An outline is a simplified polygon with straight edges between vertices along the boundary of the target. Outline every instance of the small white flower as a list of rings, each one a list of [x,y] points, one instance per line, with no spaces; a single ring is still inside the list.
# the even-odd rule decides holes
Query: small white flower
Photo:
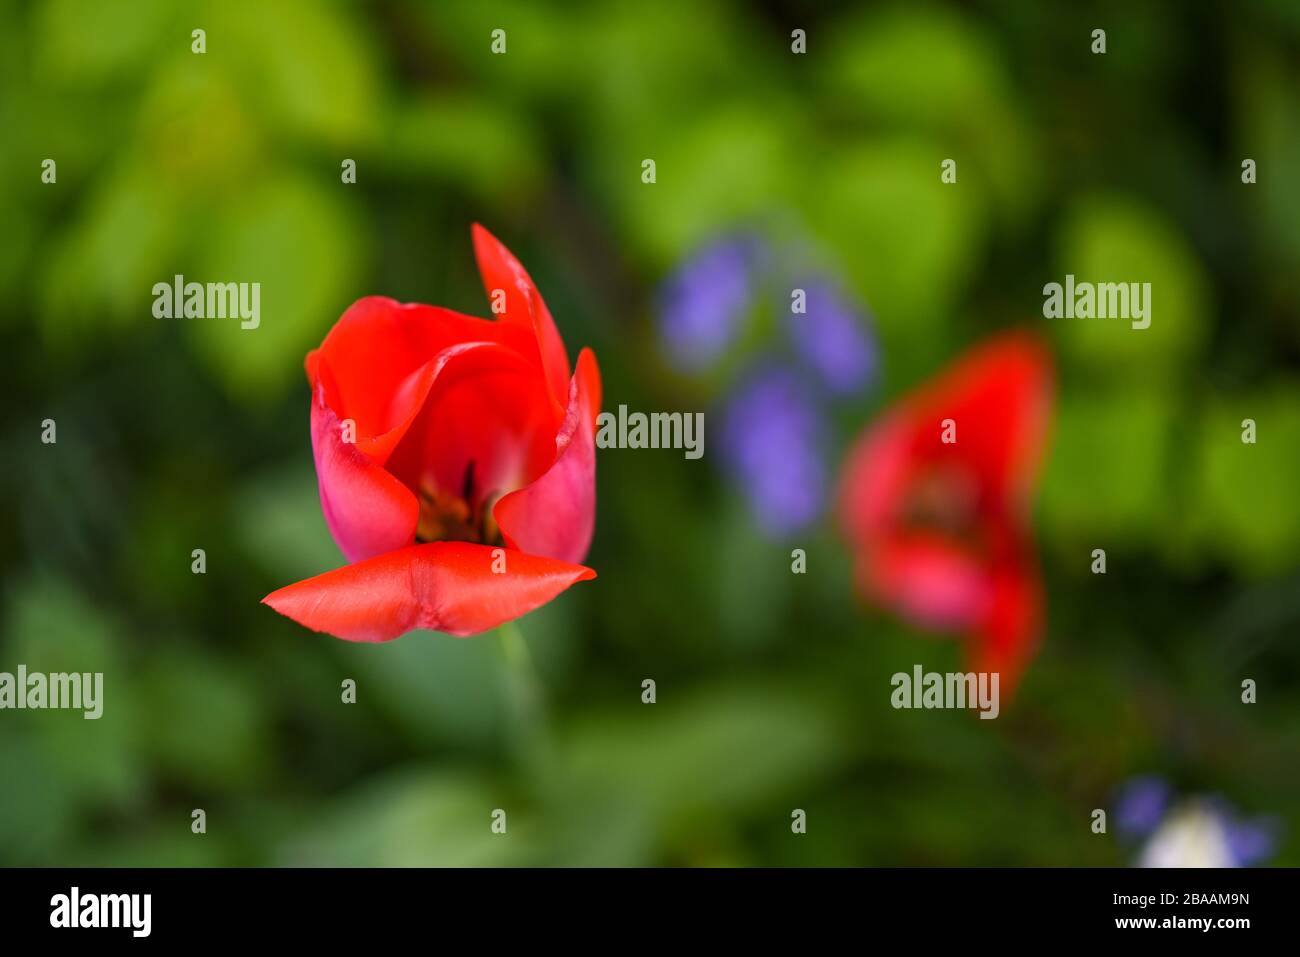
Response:
[[[1239,866],[1230,846],[1224,819],[1212,806],[1203,801],[1192,801],[1170,813],[1143,847],[1137,864],[1142,867],[1189,868],[1222,868]]]

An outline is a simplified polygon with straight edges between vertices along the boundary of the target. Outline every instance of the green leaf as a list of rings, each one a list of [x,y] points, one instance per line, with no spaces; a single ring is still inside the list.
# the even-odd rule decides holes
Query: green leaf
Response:
[[[180,236],[179,199],[173,190],[150,179],[148,170],[127,164],[100,180],[92,190],[83,215],[53,240],[40,283],[38,305],[42,331],[49,343],[65,348],[118,329],[139,324],[151,318],[151,287],[166,277],[168,260]],[[141,209],[150,209],[151,215],[141,215]]]
[[[317,480],[310,456],[304,456],[299,462],[281,470],[256,477],[241,488],[232,509],[238,537],[243,546],[268,576],[286,583],[307,578],[341,566],[345,561],[329,532],[321,510]],[[309,400],[305,392],[302,400],[305,408]]]
[[[387,167],[402,173],[430,173],[473,192],[477,201],[508,211],[535,191],[545,175],[540,160],[544,149],[526,119],[494,100],[471,95],[447,95],[420,100],[396,109],[392,118],[389,142],[379,160]]]
[[[746,105],[716,109],[652,142],[643,136],[620,142],[606,155],[596,173],[607,200],[624,219],[626,239],[642,249],[653,267],[662,270],[715,234],[739,223],[750,223],[764,219],[788,197],[792,179],[790,148],[799,136],[781,123],[773,106],[761,113]],[[656,181],[652,184],[642,182],[643,160],[654,160]]]
[[[529,812],[479,778],[460,771],[413,769],[375,778],[315,813],[314,820],[281,845],[279,863],[290,866],[457,867],[506,866],[536,862],[534,827]],[[492,833],[493,813],[497,808],[506,811],[506,833]]]
[[[378,130],[377,104],[382,102],[375,52],[367,28],[354,17],[348,5],[311,2],[307,0],[279,0],[273,3],[232,3],[210,0],[197,18],[207,30],[207,52],[201,58],[239,78],[248,108],[261,114],[264,127],[300,139],[314,140],[333,148],[353,147],[370,140]]]
[[[658,704],[642,704],[635,685],[629,691],[627,709],[585,716],[575,725],[563,748],[571,789],[644,805],[662,823],[679,814],[724,808],[739,812],[760,805],[790,789],[807,787],[809,782],[836,762],[841,738],[827,710],[792,689],[732,685],[685,691],[666,681],[657,688]]]
[[[1053,422],[1048,461],[1041,494],[1042,523],[1045,530],[1063,550],[1076,555],[1081,546],[1099,547],[1105,543],[1137,546],[1152,539],[1169,518],[1173,505],[1167,468],[1173,422],[1173,402],[1158,390],[1134,388],[1061,395]]]
[[[1206,411],[1200,423],[1195,505],[1187,519],[1207,547],[1229,559],[1242,573],[1254,577],[1293,569],[1300,550],[1300,500],[1297,496],[1297,477],[1300,473],[1300,387],[1290,384],[1239,396],[1216,398]],[[1243,419],[1255,420],[1255,444],[1243,443]]]
[[[1018,219],[1033,206],[1042,185],[1031,136],[994,39],[974,19],[951,9],[906,5],[849,17],[825,35],[826,52],[817,59],[826,96],[842,113],[847,124],[879,129],[881,125],[925,134],[944,146],[941,156],[930,156],[927,167],[938,178],[940,158],[958,158],[958,182],[979,192],[985,178],[1001,206]]]
[[[266,745],[271,737],[260,694],[245,672],[195,648],[175,646],[156,648],[138,679],[139,702],[143,712],[156,718],[143,728],[144,747],[152,765],[161,774],[208,794],[247,787],[267,765]]]
[[[986,206],[970,192],[942,184],[940,178],[941,147],[923,140],[897,137],[862,143],[838,151],[808,188],[814,192],[815,225],[846,263],[848,277],[870,305],[891,371],[918,367],[918,360],[941,350],[958,294],[969,280],[984,243]]]
[[[417,631],[381,645],[337,643],[334,650],[347,673],[357,675],[360,694],[399,723],[411,739],[426,747],[438,741],[482,746],[490,745],[500,728],[505,710],[500,654],[494,635],[482,635],[464,639],[434,632]]]
[[[1049,281],[1064,284],[1067,274],[1074,274],[1075,283],[1150,283],[1149,328],[1136,329],[1128,319],[1060,318],[1049,320],[1065,356],[1099,378],[1144,381],[1182,369],[1202,348],[1212,307],[1208,278],[1187,239],[1158,212],[1139,201],[1116,196],[1090,195],[1075,200],[1057,229],[1056,271]]]
[[[86,719],[84,709],[21,713],[51,780],[50,800],[69,802],[87,812],[128,805],[141,797],[146,786],[139,745],[139,711],[134,674],[120,650],[120,639],[110,619],[63,580],[38,577],[10,585],[11,606],[5,623],[4,670],[12,672],[22,663],[29,673],[101,673],[99,719]]]
[[[92,0],[51,0],[34,7],[33,37],[38,74],[44,82],[61,81],[95,87],[137,75],[142,64],[152,62],[169,43],[179,50],[189,50],[191,28],[184,25],[186,20],[168,0],[134,0],[129,10]]]
[[[264,181],[213,214],[215,218],[199,256],[201,266],[197,281],[260,283],[260,320],[256,328],[242,328],[240,319],[181,319],[199,351],[235,397],[251,403],[303,380],[302,362],[307,351],[317,345],[348,305],[360,295],[358,277],[369,255],[369,240],[339,189],[292,174]]]

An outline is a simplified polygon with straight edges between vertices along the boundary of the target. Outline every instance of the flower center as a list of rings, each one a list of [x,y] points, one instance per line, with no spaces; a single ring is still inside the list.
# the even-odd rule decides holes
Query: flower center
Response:
[[[415,541],[422,543],[438,541],[463,541],[481,544],[498,545],[503,543],[501,533],[492,516],[492,508],[498,495],[484,495],[476,503],[475,490],[475,464],[472,459],[467,465],[460,494],[439,489],[430,477],[422,482],[419,492],[420,509]]]
[[[979,493],[975,483],[970,477],[954,471],[940,470],[918,478],[904,501],[902,519],[906,525],[938,532],[959,540],[973,540],[975,535]]]

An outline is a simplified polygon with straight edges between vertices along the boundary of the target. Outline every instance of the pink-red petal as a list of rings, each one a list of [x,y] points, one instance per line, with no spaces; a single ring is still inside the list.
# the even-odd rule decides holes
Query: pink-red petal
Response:
[[[920,626],[941,630],[970,628],[982,619],[988,610],[990,577],[985,562],[960,544],[933,533],[920,531],[889,537],[874,547],[868,557],[859,560],[859,572],[864,587],[882,603],[895,608]]]
[[[582,566],[516,551],[462,542],[439,542],[415,545],[352,564],[279,589],[262,601],[305,627],[350,641],[385,642],[414,629],[430,629],[465,637],[508,622],[548,602],[575,583],[595,578],[595,571]]]
[[[476,223],[472,228],[473,243],[481,276],[490,301],[497,299],[497,289],[504,295],[504,308],[500,321],[507,326],[527,329],[536,340],[536,353],[542,366],[552,401],[561,408],[567,393],[570,369],[565,347],[549,311],[529,275],[517,258],[484,227]]]
[[[593,536],[595,516],[595,423],[601,396],[600,374],[594,354],[585,348],[579,356],[577,367],[568,391],[569,399],[564,421],[555,439],[556,457],[550,468],[533,483],[504,496],[496,503],[493,515],[508,544],[523,551],[578,563],[585,558]]]
[[[1043,628],[1044,602],[1040,577],[1034,557],[1024,554],[995,564],[991,572],[990,598],[988,610],[970,638],[970,656],[974,670],[1000,673],[1000,694],[1009,697],[1014,694],[1027,664],[1037,650]]]
[[[903,401],[913,437],[912,454],[918,463],[942,461],[971,471],[985,492],[984,498],[998,507],[1014,497],[1023,496],[1032,485],[1042,453],[1051,401],[1052,365],[1049,350],[1036,336],[1021,332],[1007,332],[980,344],[939,377]],[[955,429],[955,441],[944,443],[944,419],[951,419]]]
[[[311,433],[322,511],[332,536],[350,562],[408,545],[413,541],[418,519],[419,503],[409,489],[351,442],[345,440],[343,424],[325,400],[325,387],[323,382],[317,384],[311,410]]]

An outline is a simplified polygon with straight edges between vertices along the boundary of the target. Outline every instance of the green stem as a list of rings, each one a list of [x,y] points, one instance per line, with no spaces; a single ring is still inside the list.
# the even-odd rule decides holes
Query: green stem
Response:
[[[508,743],[518,763],[540,783],[550,765],[549,759],[551,749],[543,686],[521,629],[514,620],[498,627],[504,664],[504,686],[507,715],[507,733]]]

